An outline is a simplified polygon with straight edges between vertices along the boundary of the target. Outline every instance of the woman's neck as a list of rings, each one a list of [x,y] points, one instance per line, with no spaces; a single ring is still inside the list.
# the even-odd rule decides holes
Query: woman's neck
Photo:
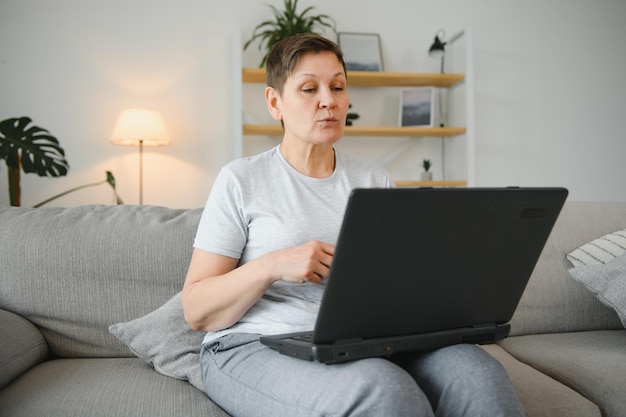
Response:
[[[279,150],[287,162],[295,169],[302,174],[314,178],[326,178],[331,176],[335,169],[335,153],[332,146],[306,144],[305,146],[296,146],[284,142],[279,146]]]

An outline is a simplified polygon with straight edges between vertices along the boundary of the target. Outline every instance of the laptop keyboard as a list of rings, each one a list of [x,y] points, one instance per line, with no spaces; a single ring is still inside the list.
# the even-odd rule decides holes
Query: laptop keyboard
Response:
[[[306,334],[302,335],[292,336],[291,339],[294,340],[311,343],[312,341],[313,335],[311,334]]]

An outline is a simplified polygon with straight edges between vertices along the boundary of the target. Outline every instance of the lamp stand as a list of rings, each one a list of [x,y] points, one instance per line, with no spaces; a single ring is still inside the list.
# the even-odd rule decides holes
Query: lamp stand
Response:
[[[143,206],[143,143],[143,139],[140,139],[139,142],[139,204]]]

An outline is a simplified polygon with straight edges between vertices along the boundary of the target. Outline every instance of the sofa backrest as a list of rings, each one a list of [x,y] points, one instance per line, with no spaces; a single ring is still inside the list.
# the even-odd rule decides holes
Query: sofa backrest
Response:
[[[202,209],[178,210],[152,206],[83,206],[72,208],[43,208],[35,209],[0,207],[0,308],[14,312],[28,319],[41,330],[53,354],[63,357],[133,356],[129,350],[108,332],[108,325],[138,318],[156,309],[182,288],[192,250],[193,239]],[[595,203],[567,202],[553,230],[512,320],[512,335],[622,328],[617,315],[599,302],[583,286],[571,279],[567,271],[571,266],[565,257],[570,251],[602,235],[626,228],[626,203]]]
[[[192,250],[193,240],[202,209],[178,210],[152,206],[128,206],[86,206],[71,208],[43,208],[33,209],[0,207],[0,308],[14,312],[28,319],[42,331],[52,353],[61,357],[133,356],[131,352],[108,332],[108,325],[143,316],[157,308],[182,289]]]
[[[584,244],[609,233],[626,229],[626,202],[575,202],[567,201],[545,246],[511,322],[511,335],[518,335],[540,333],[551,333],[607,329],[619,329],[623,328],[616,313],[602,304],[580,284],[570,277],[568,270],[573,267],[566,258],[567,254]]]

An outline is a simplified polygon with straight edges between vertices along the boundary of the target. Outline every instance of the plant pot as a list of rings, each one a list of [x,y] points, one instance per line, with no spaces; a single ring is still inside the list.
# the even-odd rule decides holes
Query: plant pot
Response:
[[[421,180],[424,181],[432,181],[433,177],[432,172],[428,171],[423,171],[425,172],[421,172]]]

